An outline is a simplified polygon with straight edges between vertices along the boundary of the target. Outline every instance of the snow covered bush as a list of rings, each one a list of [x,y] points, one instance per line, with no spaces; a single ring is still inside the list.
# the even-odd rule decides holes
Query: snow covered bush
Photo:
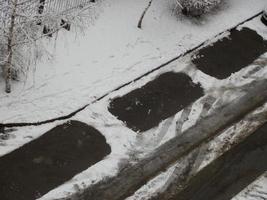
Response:
[[[184,14],[192,16],[200,16],[203,14],[208,12],[213,8],[218,5],[221,1],[222,0],[176,0],[180,7],[181,7]]]

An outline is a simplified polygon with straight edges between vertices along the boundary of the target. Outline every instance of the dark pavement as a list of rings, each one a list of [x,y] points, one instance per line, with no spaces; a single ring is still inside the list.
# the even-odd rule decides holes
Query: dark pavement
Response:
[[[96,129],[78,121],[69,121],[69,122],[61,125],[54,128],[37,139],[6,155],[0,158],[0,200],[34,200],[67,181],[77,174],[101,160],[111,152],[111,148],[106,142],[105,138]]]
[[[226,37],[214,43],[209,46],[203,48],[198,51],[192,60],[198,69],[207,74],[213,77],[220,79],[224,79],[230,76],[231,74],[236,72],[249,65],[261,55],[267,52],[267,42],[259,35],[255,31],[248,28],[244,28],[240,30],[233,29],[230,33],[229,37]]]
[[[155,79],[151,81],[144,86],[129,93],[122,97],[117,98],[112,100],[109,107],[109,111],[119,119],[125,122],[127,126],[135,131],[139,131],[143,132],[156,126],[163,120],[175,114],[204,95],[203,90],[200,85],[192,82],[191,78],[187,75],[183,73],[178,73],[168,72],[159,76]]]

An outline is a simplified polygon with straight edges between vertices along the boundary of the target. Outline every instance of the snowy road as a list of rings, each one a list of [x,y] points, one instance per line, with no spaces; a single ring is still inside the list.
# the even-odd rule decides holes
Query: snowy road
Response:
[[[267,124],[259,129],[253,134],[250,136],[243,142],[239,144],[219,158],[193,178],[187,186],[185,190],[180,193],[180,194],[172,199],[176,200],[205,200],[209,199],[216,200],[230,200],[246,187],[260,176],[264,174],[267,170]],[[259,199],[261,195],[260,192],[258,195]]]

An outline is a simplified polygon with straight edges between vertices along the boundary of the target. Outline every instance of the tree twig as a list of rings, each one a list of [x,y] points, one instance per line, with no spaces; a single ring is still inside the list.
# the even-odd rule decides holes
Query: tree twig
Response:
[[[142,24],[144,17],[146,14],[151,5],[153,0],[150,0],[148,5],[143,12],[139,20],[138,24],[138,28],[142,29]]]

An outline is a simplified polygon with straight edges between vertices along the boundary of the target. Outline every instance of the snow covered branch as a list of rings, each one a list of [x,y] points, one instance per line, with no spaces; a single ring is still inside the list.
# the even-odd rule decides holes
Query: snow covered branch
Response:
[[[203,14],[208,12],[213,8],[218,5],[221,1],[222,0],[176,0],[177,5],[181,8],[182,8],[183,13],[187,15],[196,16],[200,16]]]
[[[12,78],[15,78],[19,72],[22,72],[35,62],[35,60],[38,56],[34,55],[40,51],[35,51],[32,49],[36,49],[36,42],[44,37],[51,36],[63,28],[70,30],[70,24],[82,24],[84,16],[83,12],[91,7],[94,0],[0,0],[0,64],[6,83],[6,92],[11,92],[11,84]]]

